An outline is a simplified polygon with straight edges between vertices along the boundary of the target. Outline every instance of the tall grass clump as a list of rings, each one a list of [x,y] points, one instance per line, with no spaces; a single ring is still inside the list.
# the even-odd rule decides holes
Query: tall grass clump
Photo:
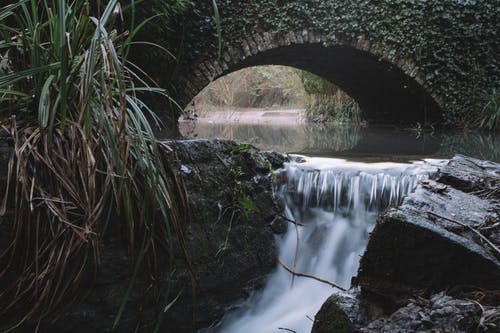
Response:
[[[159,247],[172,254],[173,239],[183,247],[183,222],[187,215],[179,211],[186,207],[182,188],[161,158],[160,150],[170,148],[156,141],[149,121],[157,117],[140,98],[144,92],[167,96],[163,90],[151,86],[143,72],[126,59],[133,41],[143,22],[128,30],[123,28],[122,8],[117,0],[102,1],[19,0],[0,8],[0,117],[3,127],[13,139],[14,152],[10,160],[6,198],[0,214],[5,214],[7,201],[14,207],[10,242],[0,258],[0,330],[12,330],[20,326],[55,317],[61,310],[82,299],[96,274],[100,263],[100,242],[107,227],[119,221],[135,266],[135,276],[140,267],[154,265]],[[134,2],[123,5],[134,23]]]
[[[349,96],[332,83],[318,76],[308,72],[302,71],[298,71],[306,94],[305,103],[305,115],[308,120],[316,122],[324,122],[359,124],[362,120],[361,109],[357,103]]]
[[[492,131],[500,131],[500,93],[497,89],[493,89],[488,93],[484,94],[483,99],[483,105],[480,110],[477,124],[480,128]]]

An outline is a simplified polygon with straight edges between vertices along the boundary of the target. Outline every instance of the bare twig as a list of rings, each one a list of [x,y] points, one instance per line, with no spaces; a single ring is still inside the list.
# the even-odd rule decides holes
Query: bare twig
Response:
[[[469,229],[476,234],[499,254],[500,254],[500,249],[494,244],[485,236],[476,229],[468,225],[454,219],[440,215],[431,211],[427,211],[428,214],[436,217],[444,219],[450,222],[455,223],[461,226],[465,227]]]
[[[297,272],[293,270],[286,265],[278,258],[278,260],[282,267],[290,273],[294,275],[294,276],[310,278],[329,285],[342,291],[346,291],[346,289],[330,281],[311,275],[305,273]]]
[[[293,265],[293,271],[297,270],[296,269],[297,263],[297,259],[299,252],[299,241],[300,241],[299,237],[299,233],[297,224],[295,224],[296,240],[295,252],[294,256]],[[293,287],[295,275],[292,275],[291,287]]]
[[[280,330],[289,331],[287,332],[298,333],[296,331],[286,328],[279,327],[278,329]]]
[[[297,226],[305,226],[305,225],[294,220],[290,219],[285,216],[281,214],[278,216],[280,217],[286,221],[290,223],[295,224]]]

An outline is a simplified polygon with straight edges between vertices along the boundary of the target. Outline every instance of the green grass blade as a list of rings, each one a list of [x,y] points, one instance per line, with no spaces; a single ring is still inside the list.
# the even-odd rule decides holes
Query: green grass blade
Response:
[[[61,63],[59,82],[60,87],[60,91],[62,103],[60,103],[61,113],[60,119],[61,121],[61,130],[63,131],[66,124],[67,118],[67,96],[68,62],[68,52],[66,40],[66,0],[59,0],[58,3],[58,14],[57,12],[59,23],[58,21],[59,35],[59,56]]]
[[[10,89],[0,89],[0,95],[8,95],[17,96],[25,98],[29,97],[31,96],[21,91],[18,91]]]
[[[117,0],[110,0],[106,6],[105,9],[100,18],[101,24],[103,26],[105,26],[108,22],[108,21],[112,14],[117,4]]]
[[[48,125],[50,117],[50,111],[51,107],[50,102],[51,101],[50,96],[50,87],[55,78],[55,75],[50,75],[45,82],[43,86],[40,94],[40,98],[38,110],[39,121],[39,125],[42,129],[46,129]]]
[[[176,56],[169,51],[169,50],[164,47],[163,47],[158,44],[150,42],[144,41],[141,41],[137,42],[131,42],[130,45],[145,45],[152,46],[161,50],[164,52],[173,59],[176,60],[177,60]]]
[[[5,6],[0,9],[0,21],[2,21],[6,19],[8,17],[14,14],[14,10],[18,7],[23,5],[29,0],[21,0],[16,3],[10,4]]]
[[[60,64],[58,61],[54,63],[42,66],[36,68],[32,68],[17,72],[6,75],[0,78],[0,88],[7,88],[12,85],[19,81],[24,80],[32,76],[40,73],[47,72],[51,70],[59,68]]]

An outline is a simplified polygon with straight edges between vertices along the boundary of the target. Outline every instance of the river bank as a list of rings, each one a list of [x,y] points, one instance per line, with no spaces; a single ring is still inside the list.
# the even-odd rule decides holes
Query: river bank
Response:
[[[286,157],[280,153],[262,152],[251,147],[224,140],[190,140],[163,142],[160,146],[162,156],[172,167],[182,185],[171,184],[171,186],[182,186],[189,209],[188,224],[179,226],[185,238],[185,250],[178,242],[173,250],[173,258],[167,254],[171,252],[167,249],[157,252],[155,258],[146,258],[138,271],[133,262],[123,230],[125,226],[119,216],[112,220],[106,231],[99,235],[99,266],[94,275],[82,266],[82,272],[87,278],[83,287],[88,291],[87,295],[77,302],[58,309],[52,316],[24,322],[20,328],[21,332],[78,332],[143,332],[164,331],[189,332],[208,326],[223,315],[230,305],[261,285],[267,274],[276,264],[274,234],[270,225],[281,212],[279,206],[275,205],[271,190],[272,178],[269,170],[281,168]],[[2,293],[8,291],[18,275],[15,265],[9,265],[8,249],[12,246],[15,211],[7,210],[6,214],[0,217],[0,253],[4,253],[0,261],[0,272],[8,267],[8,274],[0,276]],[[7,173],[8,160],[13,152],[10,143],[0,140],[0,166],[4,177]],[[30,308],[27,304],[24,308],[17,308],[17,315],[10,318],[4,317],[0,320],[0,332],[16,324],[15,319]],[[5,178],[1,178],[0,188],[5,189]],[[152,260],[157,261],[153,267],[148,264]]]
[[[471,221],[470,227],[483,233],[495,246],[499,247],[498,194],[500,165],[457,156],[432,177],[435,181],[421,181],[414,193],[407,196],[401,206],[384,211],[380,216],[361,261],[361,267],[347,308],[336,300],[333,313],[329,306],[315,317],[319,322],[355,316],[362,319],[350,321],[346,327],[371,332],[412,332],[407,326],[408,319],[440,309],[438,319],[423,317],[413,324],[417,327],[445,328],[449,325],[462,325],[454,310],[448,313],[446,309],[463,304],[467,320],[466,328],[493,325],[498,318],[498,257],[478,235],[470,229],[445,220],[449,218],[465,223]],[[185,332],[209,326],[223,316],[237,301],[250,295],[252,291],[261,288],[269,272],[276,268],[277,260],[275,234],[284,232],[291,224],[281,217],[284,206],[272,195],[271,186],[275,176],[269,170],[281,168],[287,159],[284,155],[260,151],[252,147],[222,140],[189,140],[167,143],[171,150],[164,151],[185,183],[193,220],[186,231],[197,294],[195,304],[190,294],[191,278],[180,253],[176,261],[178,266],[174,275],[164,271],[153,285],[146,270],[139,275],[126,304],[124,319],[114,331],[129,332],[135,327],[147,333],[160,321],[161,328]],[[133,269],[128,263],[126,248],[121,239],[118,223],[102,241],[102,264],[89,296],[76,306],[61,310],[55,323],[44,320],[40,323],[41,332],[57,331],[62,332],[105,332],[111,327],[128,288]],[[480,287],[483,298],[474,300],[482,305],[460,300],[471,295],[451,291],[464,284]],[[13,216],[8,213],[0,219],[0,249],[5,249],[10,239],[9,219]],[[11,152],[8,144],[2,144],[2,167],[6,169],[6,161]],[[285,182],[290,176],[282,175],[276,180]],[[194,321],[192,315],[193,303],[196,309]],[[168,311],[161,315],[162,307]],[[353,313],[355,307],[362,310]]]
[[[304,122],[303,113],[304,109],[281,109],[259,108],[231,108],[227,107],[213,111],[202,111],[201,109],[190,111],[180,118],[180,127],[187,127],[189,123],[194,121],[196,122],[214,124],[232,124],[236,123],[251,124],[271,124],[292,125],[296,125]]]

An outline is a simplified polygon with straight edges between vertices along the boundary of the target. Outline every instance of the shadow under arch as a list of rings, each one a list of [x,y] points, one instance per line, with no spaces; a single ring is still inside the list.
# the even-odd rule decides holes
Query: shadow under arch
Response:
[[[251,38],[251,42],[245,41],[238,47],[229,47],[220,61],[211,59],[198,63],[183,80],[185,87],[182,103],[186,106],[201,90],[214,80],[235,71],[248,67],[266,65],[280,65],[289,66],[308,71],[332,82],[356,100],[363,111],[365,117],[369,122],[377,124],[406,124],[438,122],[441,120],[442,110],[439,104],[439,98],[428,91],[418,69],[410,59],[397,59],[391,55],[385,56],[385,48],[361,39],[352,43],[340,43],[336,45],[327,45],[321,41],[323,37],[308,38],[312,41],[294,39],[295,43],[286,38],[271,37],[265,33]]]

